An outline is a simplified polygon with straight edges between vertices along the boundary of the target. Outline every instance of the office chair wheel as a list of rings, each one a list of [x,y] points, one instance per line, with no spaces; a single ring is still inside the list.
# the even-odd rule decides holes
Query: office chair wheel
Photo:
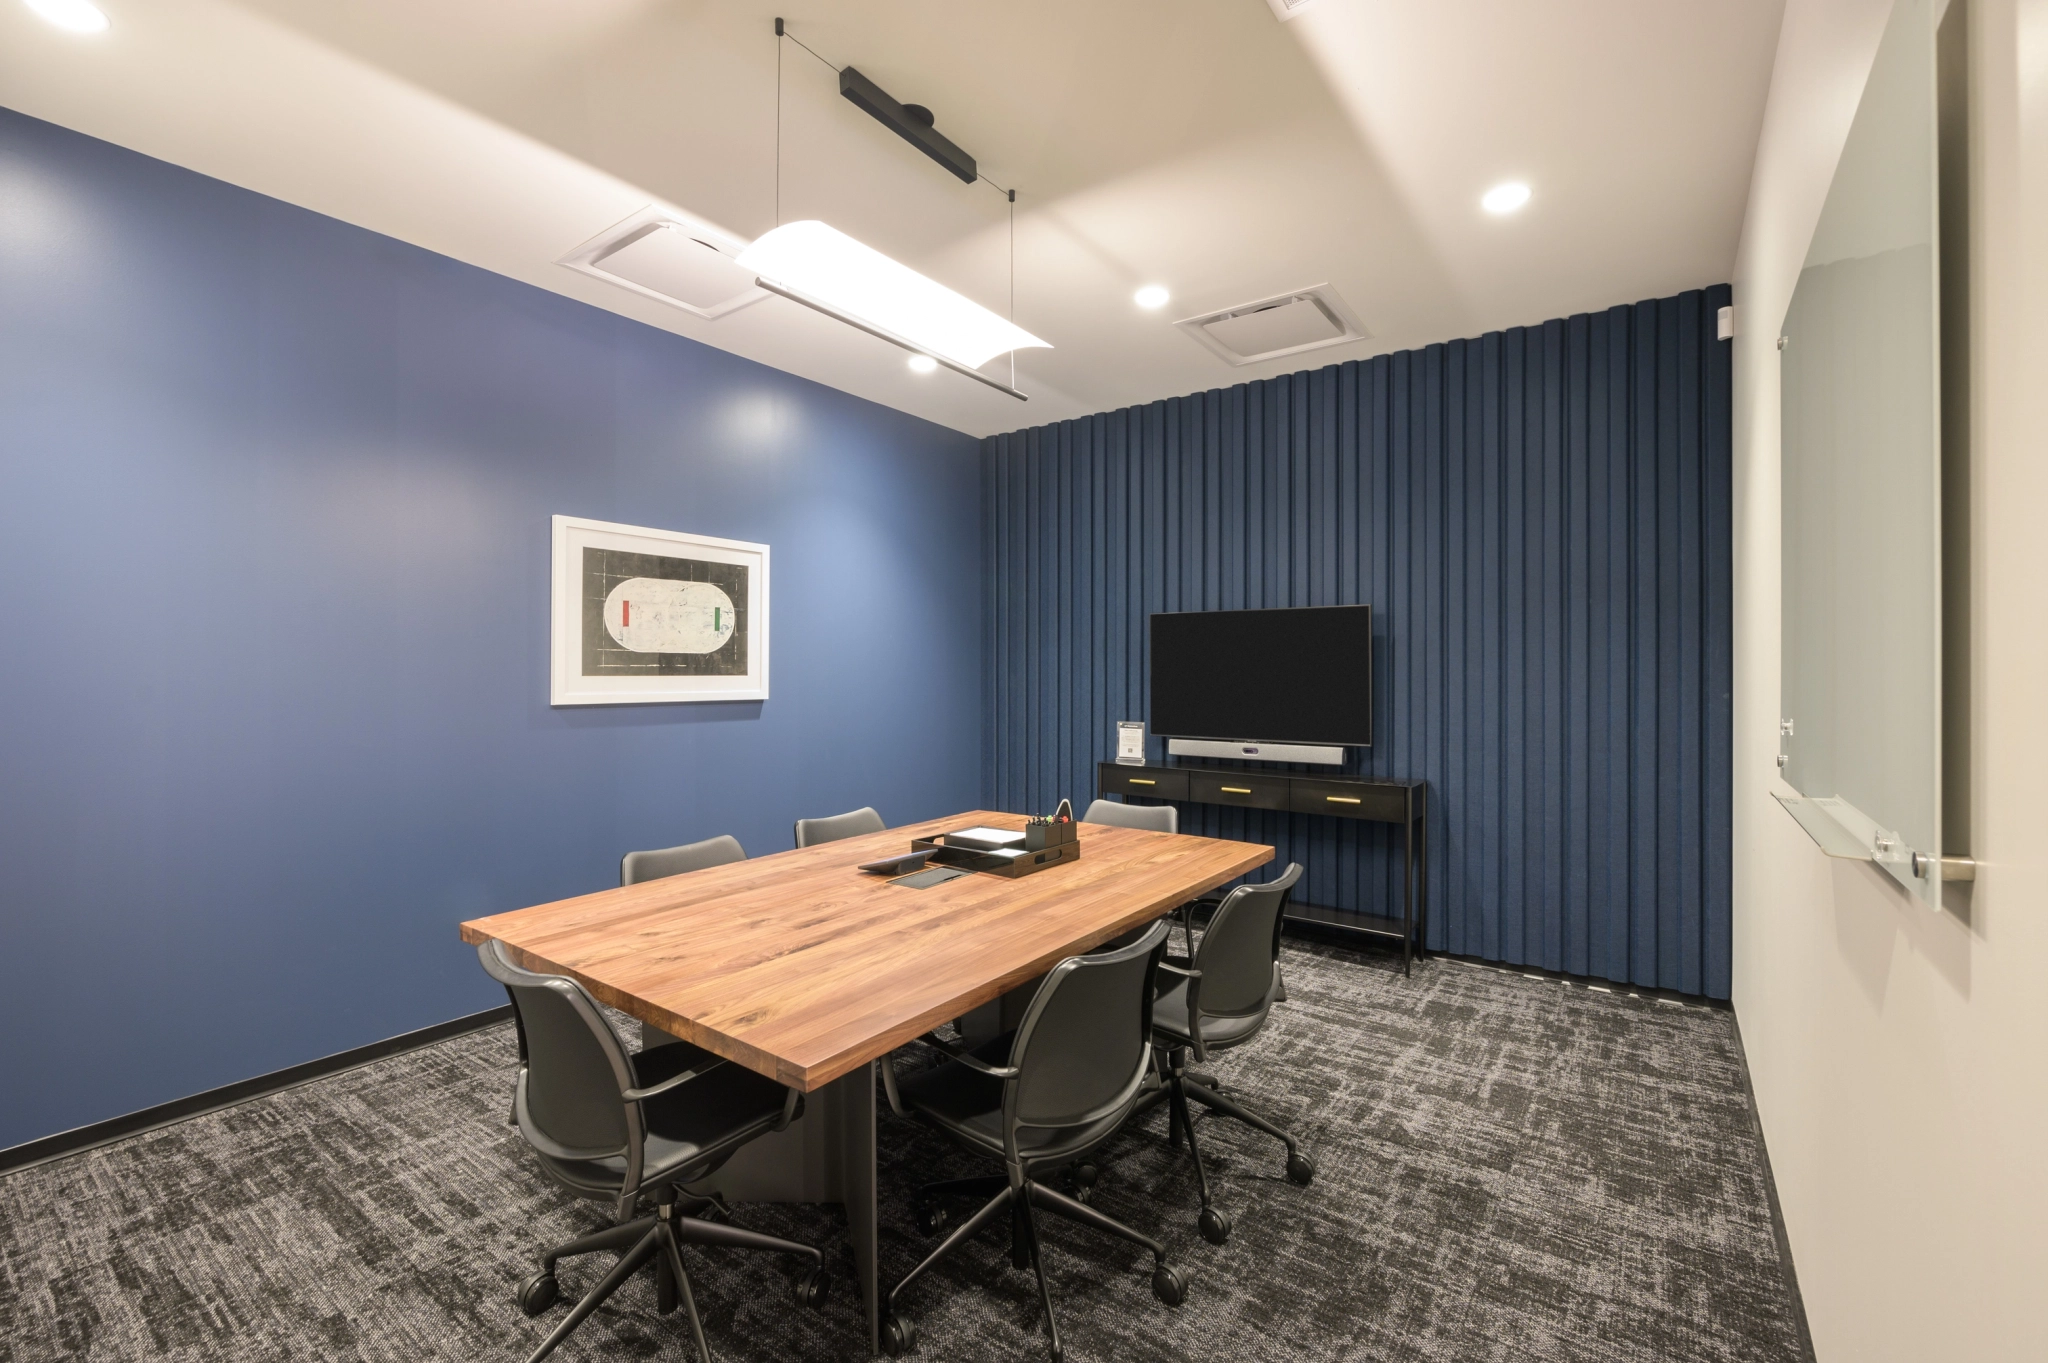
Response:
[[[1230,1219],[1224,1214],[1213,1208],[1204,1208],[1198,1220],[1198,1226],[1203,1238],[1212,1244],[1221,1246],[1226,1243],[1231,1232],[1232,1226]]]
[[[540,1316],[556,1302],[558,1295],[558,1283],[554,1273],[542,1271],[522,1284],[517,1295],[517,1301],[523,1313],[529,1317]]]
[[[1288,1179],[1295,1184],[1305,1186],[1311,1183],[1316,1171],[1316,1166],[1308,1156],[1298,1153],[1292,1153],[1289,1157],[1286,1171]]]
[[[831,1282],[830,1275],[821,1267],[813,1267],[796,1279],[793,1284],[793,1297],[796,1304],[816,1310],[823,1307],[827,1298]]]
[[[1158,1263],[1152,1279],[1152,1288],[1156,1298],[1167,1306],[1179,1306],[1184,1302],[1186,1294],[1185,1282],[1177,1272],[1165,1263]]]
[[[930,1236],[944,1229],[951,1219],[945,1204],[934,1202],[917,1204],[913,1209],[913,1219],[921,1233]]]
[[[916,1343],[917,1334],[914,1324],[909,1318],[891,1314],[883,1320],[881,1328],[881,1340],[884,1351],[891,1357],[898,1357],[913,1350]]]
[[[1071,1174],[1076,1200],[1085,1203],[1089,1202],[1099,1178],[1099,1169],[1093,1163],[1082,1163],[1073,1167]]]

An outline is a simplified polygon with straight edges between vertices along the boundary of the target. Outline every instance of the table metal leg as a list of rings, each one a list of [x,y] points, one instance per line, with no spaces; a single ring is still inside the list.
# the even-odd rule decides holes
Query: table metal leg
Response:
[[[871,1358],[879,1352],[880,1298],[878,1279],[878,1244],[876,1106],[877,1062],[870,1062],[839,1080],[835,1086],[841,1090],[842,1137],[841,1166],[843,1197],[856,1267],[857,1285],[863,1305],[866,1350]]]

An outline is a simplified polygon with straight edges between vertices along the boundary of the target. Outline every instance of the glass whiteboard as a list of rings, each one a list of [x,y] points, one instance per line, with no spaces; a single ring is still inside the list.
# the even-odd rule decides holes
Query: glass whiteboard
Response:
[[[1939,341],[1936,20],[1933,0],[1896,0],[1785,319],[1780,345],[1782,396],[1782,774],[1799,798],[1779,798],[1829,855],[1874,859],[1917,898],[1939,908],[1942,840]]]

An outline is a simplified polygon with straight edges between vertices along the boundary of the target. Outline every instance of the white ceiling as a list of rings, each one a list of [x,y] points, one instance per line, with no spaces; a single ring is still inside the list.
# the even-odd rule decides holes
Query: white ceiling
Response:
[[[1260,0],[99,0],[114,26],[88,39],[51,29],[16,0],[0,0],[0,103],[979,435],[1721,282],[1730,278],[1783,0],[1324,0],[1286,25]],[[777,13],[808,46],[918,104],[1001,185],[1017,187],[1015,320],[1054,346],[1017,357],[1028,406],[947,372],[914,376],[897,349],[778,298],[708,322],[554,264],[569,249],[653,202],[751,239],[776,222]],[[987,184],[965,186],[839,96],[829,67],[782,44],[781,219],[818,217],[996,309],[1009,310],[1009,204]],[[1173,326],[1174,319],[1328,281],[1371,334],[1341,347],[1234,369]],[[1478,195],[1505,177],[1528,180],[1536,196],[1518,216],[1495,219],[1478,210]],[[1131,292],[1156,281],[1175,295],[1160,313],[1138,311]]]

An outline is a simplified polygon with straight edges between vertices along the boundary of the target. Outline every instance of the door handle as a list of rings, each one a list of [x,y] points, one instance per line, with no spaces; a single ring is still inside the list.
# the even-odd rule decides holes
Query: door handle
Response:
[[[1326,796],[1326,801],[1356,805],[1361,803],[1360,797],[1345,797],[1331,795],[1333,796]]]

